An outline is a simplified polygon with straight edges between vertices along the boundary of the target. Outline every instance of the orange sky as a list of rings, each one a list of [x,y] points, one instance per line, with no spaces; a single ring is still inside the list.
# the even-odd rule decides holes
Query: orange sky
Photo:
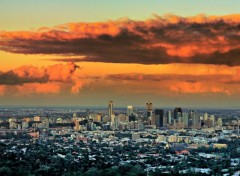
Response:
[[[53,27],[43,26],[37,30],[15,31],[0,31],[0,93],[2,105],[16,104],[61,105],[103,105],[109,100],[119,101],[119,105],[135,104],[144,106],[145,102],[149,100],[160,106],[181,106],[181,102],[185,106],[191,105],[216,107],[221,106],[239,106],[240,84],[240,14],[216,16],[199,15],[190,17],[184,17],[173,15],[157,16],[153,18],[141,21],[126,19],[96,22],[80,22],[57,25]]]

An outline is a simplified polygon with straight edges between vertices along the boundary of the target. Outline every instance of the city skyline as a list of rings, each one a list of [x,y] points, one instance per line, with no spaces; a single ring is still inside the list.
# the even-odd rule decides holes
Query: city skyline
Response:
[[[148,101],[152,102],[156,108],[161,107],[199,107],[222,108],[239,108],[240,88],[240,36],[239,32],[240,16],[238,9],[240,2],[232,1],[209,1],[193,2],[173,0],[166,2],[160,0],[152,2],[144,1],[123,1],[119,2],[105,1],[93,1],[89,2],[83,1],[43,1],[35,3],[29,1],[19,2],[10,2],[3,0],[0,6],[0,60],[0,105],[63,106],[99,106],[104,107],[109,100],[113,100],[116,106],[134,105],[143,107]]]

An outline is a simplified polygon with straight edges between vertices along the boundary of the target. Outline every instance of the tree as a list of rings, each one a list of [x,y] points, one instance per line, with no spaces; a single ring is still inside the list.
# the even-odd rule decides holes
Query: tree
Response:
[[[121,176],[121,174],[119,172],[119,168],[116,166],[114,166],[108,169],[102,170],[101,175],[104,176]]]
[[[9,167],[7,167],[3,166],[5,167],[0,167],[0,175],[3,176],[9,176],[14,175]]]
[[[131,176],[145,176],[145,172],[141,166],[137,164],[138,165],[136,165],[133,167],[132,168],[130,171],[129,173],[128,171],[128,175]]]
[[[83,176],[88,176],[99,175],[100,173],[98,169],[94,167],[91,168],[83,174],[85,175]]]

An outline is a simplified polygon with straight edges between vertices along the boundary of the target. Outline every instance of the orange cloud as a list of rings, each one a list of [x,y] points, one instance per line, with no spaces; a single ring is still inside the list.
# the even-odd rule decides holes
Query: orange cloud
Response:
[[[222,53],[226,53],[230,51],[231,50],[240,48],[240,45],[237,45],[231,46],[230,42],[228,43],[223,43],[218,40],[214,41],[215,42],[208,41],[208,43],[202,42],[200,46],[199,43],[195,43],[183,45],[171,45],[165,48],[168,50],[166,50],[167,54],[171,56],[186,57],[192,57],[198,54],[210,54],[216,52]],[[221,49],[221,50],[219,49],[220,47]]]
[[[240,89],[238,87],[240,83],[240,79],[236,80],[236,75],[235,71],[239,70],[235,68],[229,67],[229,68],[233,69],[231,74],[230,74],[224,70],[218,70],[219,74],[217,71],[213,74],[211,71],[207,72],[203,72],[203,74],[196,75],[188,74],[184,74],[185,69],[175,70],[176,74],[144,74],[138,73],[132,74],[134,73],[122,74],[111,74],[106,76],[105,79],[112,82],[112,84],[119,84],[121,81],[121,87],[128,87],[128,91],[133,92],[148,93],[155,94],[172,95],[172,93],[181,94],[197,94],[195,95],[204,94],[224,94],[229,96],[233,94],[235,95],[240,93]],[[222,74],[221,71],[222,71],[227,74]]]
[[[45,68],[40,68],[33,66],[30,65],[26,66],[22,66],[13,70],[12,69],[13,73],[14,73],[18,76],[22,78],[42,78],[46,76],[46,73]]]
[[[21,96],[25,95],[38,94],[56,94],[60,93],[60,85],[57,83],[53,83],[53,82],[51,83],[27,83],[20,86],[16,86],[17,89]]]
[[[211,64],[240,65],[240,42],[239,38],[240,34],[237,27],[240,22],[240,15],[214,16],[199,15],[192,17],[182,17],[174,15],[158,16],[156,14],[154,18],[143,21],[137,21],[126,19],[113,21],[89,23],[70,23],[57,26],[50,28],[42,28],[36,31],[4,32],[0,32],[0,50],[16,53],[31,54],[62,54],[68,61],[68,56],[75,56],[79,57],[78,61],[99,62],[124,63],[158,64],[175,63],[196,63]]]
[[[8,71],[4,73],[0,74],[0,84],[18,84],[36,82],[49,82],[53,81],[64,82],[71,82],[72,80],[72,76],[74,75],[75,71],[78,67],[78,66],[71,62],[70,62],[66,64],[58,64],[52,65],[45,67],[41,67],[39,68],[34,66],[28,65],[30,66],[22,66],[18,68],[11,70]]]
[[[77,66],[73,63],[71,62],[64,65],[60,64],[59,64],[51,66],[48,66],[46,69],[46,74],[47,74],[50,81],[66,81],[70,80],[75,71],[78,66]]]
[[[35,31],[29,32],[30,31],[7,32],[1,32],[0,37],[6,40],[17,39],[24,39],[45,40],[43,39],[50,40],[56,40],[54,39],[60,40],[86,38],[95,38],[104,34],[109,35],[113,37],[118,35],[125,30],[130,31],[130,32],[143,35],[138,29],[150,30],[153,28],[164,27],[170,24],[187,23],[191,24],[192,23],[202,24],[207,23],[220,23],[222,22],[227,24],[240,23],[240,14],[234,14],[222,16],[208,16],[201,14],[195,16],[189,17],[183,17],[175,15],[170,14],[162,16],[159,16],[155,14],[155,18],[144,21],[136,21],[126,18],[114,21],[100,22],[86,23],[82,22],[78,23],[69,23],[53,27],[54,28],[42,27]]]
[[[236,76],[240,81],[240,68],[236,70]]]
[[[186,82],[181,82],[180,84],[176,84],[172,85],[169,87],[171,91],[178,93],[193,94],[213,93],[223,93],[229,95],[231,94],[231,90],[225,89],[224,88],[211,85],[204,83],[198,82],[194,83]]]
[[[0,72],[0,85],[2,85],[0,88],[1,95],[3,95],[7,92],[11,92],[10,94],[24,95],[39,94],[59,94],[64,92],[67,93],[72,93],[77,94],[83,87],[83,86],[87,85],[91,82],[91,78],[82,77],[80,70],[77,70],[78,66],[71,62],[66,64],[60,64],[50,65],[46,67],[24,66],[5,72]]]
[[[79,94],[80,90],[85,86],[89,85],[90,81],[85,79],[76,79],[74,82],[74,84],[71,88],[71,93],[75,94]]]
[[[4,96],[7,89],[5,85],[0,85],[0,96]]]

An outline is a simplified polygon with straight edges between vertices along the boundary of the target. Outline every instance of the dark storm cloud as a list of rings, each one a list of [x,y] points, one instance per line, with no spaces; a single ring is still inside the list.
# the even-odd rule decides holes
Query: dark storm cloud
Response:
[[[1,73],[0,74],[0,85],[20,85],[26,83],[31,83],[35,82],[42,83],[46,82],[49,80],[45,77],[39,78],[34,78],[20,77],[12,71],[7,71],[9,72]]]
[[[8,52],[28,54],[55,54],[62,55],[67,58],[59,59],[57,61],[80,61],[118,63],[160,64],[175,63],[191,63],[214,64],[223,64],[231,66],[240,65],[240,21],[239,15],[232,16],[214,17],[200,16],[185,18],[177,16],[158,17],[144,21],[120,20],[107,22],[91,23],[72,23],[55,27],[54,29],[48,29],[44,31],[28,32],[0,32],[0,49]],[[68,56],[76,56],[76,58],[68,58]],[[78,57],[84,57],[79,59]]]

